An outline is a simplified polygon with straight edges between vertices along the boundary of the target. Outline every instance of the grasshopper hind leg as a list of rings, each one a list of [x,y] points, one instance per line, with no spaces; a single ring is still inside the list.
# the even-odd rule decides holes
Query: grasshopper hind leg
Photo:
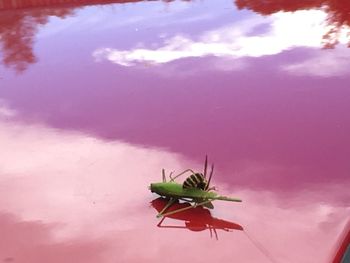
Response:
[[[177,200],[176,198],[170,198],[168,202],[160,212],[158,213],[157,218],[162,217],[163,215],[170,206],[174,204]]]

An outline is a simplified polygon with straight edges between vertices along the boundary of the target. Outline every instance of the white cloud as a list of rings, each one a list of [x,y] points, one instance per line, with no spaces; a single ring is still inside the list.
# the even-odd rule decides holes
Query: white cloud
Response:
[[[316,55],[306,60],[299,63],[295,63],[288,65],[284,66],[282,69],[292,74],[302,76],[304,75],[320,77],[332,77],[341,76],[349,73],[350,63],[350,50],[344,46],[340,46],[333,50],[319,50]]]
[[[6,102],[0,99],[0,119],[3,118],[10,118],[15,116],[16,114],[16,112],[12,109],[9,107],[8,107],[7,103],[4,103]]]
[[[1,158],[0,169],[0,204],[3,212],[8,212],[27,220],[40,220],[50,223],[60,221],[66,225],[57,234],[62,237],[73,235],[85,227],[92,227],[97,232],[105,230],[103,222],[109,221],[112,212],[119,214],[120,219],[116,224],[112,223],[114,230],[121,224],[125,230],[133,223],[122,218],[136,207],[130,208],[130,204],[143,200],[146,204],[152,196],[147,188],[150,182],[161,181],[161,167],[169,167],[182,170],[179,166],[178,155],[161,150],[138,147],[122,142],[107,142],[79,133],[60,131],[36,124],[30,125],[6,122],[0,120],[0,154]],[[96,229],[96,221],[102,228]],[[68,210],[75,213],[67,213]]]
[[[103,252],[107,262],[130,262],[139,262],[141,254],[143,262],[157,262],[158,259],[168,257],[171,263],[177,261],[176,253],[184,249],[187,244],[196,244],[195,251],[199,252],[202,247],[212,246],[213,251],[222,251],[220,261],[229,261],[233,254],[239,262],[256,262],[257,257],[262,262],[268,262],[250,240],[240,230],[233,233],[223,231],[219,233],[221,243],[210,240],[208,232],[194,234],[187,230],[181,231],[157,231],[156,225],[159,221],[155,218],[156,211],[148,207],[148,203],[153,197],[146,188],[149,183],[160,179],[160,167],[170,168],[178,170],[199,165],[191,162],[186,163],[176,154],[162,150],[138,147],[122,142],[108,142],[76,132],[58,131],[45,126],[0,122],[0,155],[2,159],[0,163],[0,203],[1,211],[11,213],[25,221],[38,220],[47,226],[56,224],[51,233],[57,241],[76,240],[108,240],[109,244]],[[284,203],[282,197],[272,192],[260,192],[247,189],[238,189],[229,195],[241,197],[245,202],[238,204],[217,202],[213,216],[241,224],[248,233],[269,249],[270,253],[281,262],[293,262],[308,263],[310,258],[317,262],[324,262],[334,243],[344,220],[348,217],[349,209],[335,205],[329,200],[321,204],[317,200],[310,198],[309,191],[301,191],[295,196],[304,203],[290,202]],[[346,192],[348,185],[340,190],[327,185],[325,189],[319,191],[320,195],[336,196],[340,192]],[[192,252],[185,256],[193,262],[200,262],[204,260]],[[166,249],[167,240],[184,240],[184,242],[174,242],[175,248],[170,251]],[[257,163],[253,163],[246,172],[252,173],[267,166],[259,167]],[[45,253],[51,253],[50,247],[44,245],[39,248]],[[209,253],[210,261],[217,260],[217,253]],[[138,247],[138,253],[135,253],[134,247]],[[232,251],[232,243],[237,245]],[[177,225],[185,223],[178,220]]]
[[[327,32],[327,26],[325,25],[326,13],[320,10],[310,10],[306,11],[300,11],[292,13],[288,12],[280,12],[268,17],[253,17],[237,23],[217,29],[205,32],[196,39],[191,38],[183,35],[177,35],[169,39],[165,40],[162,46],[156,49],[146,48],[136,48],[128,50],[121,50],[110,48],[101,48],[96,50],[93,54],[96,60],[108,60],[114,63],[124,66],[132,66],[138,63],[145,63],[162,64],[185,58],[196,57],[212,56],[233,58],[248,57],[257,57],[277,54],[289,49],[296,47],[321,47],[323,35]],[[269,26],[269,30],[261,35],[249,35],[255,28],[265,25]],[[346,41],[342,37],[340,41]]]

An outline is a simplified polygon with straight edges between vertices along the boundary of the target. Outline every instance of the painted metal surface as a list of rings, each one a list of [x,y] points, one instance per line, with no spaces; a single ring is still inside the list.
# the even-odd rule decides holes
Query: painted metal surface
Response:
[[[66,262],[180,262],[285,262],[296,263],[333,262],[345,246],[343,242],[344,228],[349,219],[350,187],[350,87],[350,64],[348,4],[344,1],[274,1],[132,1],[83,1],[61,5],[54,1],[22,1],[21,8],[6,7],[0,13],[0,217],[0,262]],[[206,153],[217,167],[212,182],[222,195],[242,197],[243,203],[214,202],[215,208],[209,212],[203,208],[177,218],[167,218],[161,225],[156,215],[163,203],[147,189],[150,183],[161,181],[161,170],[180,172],[188,168],[200,171]],[[218,240],[211,238],[206,230],[217,231]]]

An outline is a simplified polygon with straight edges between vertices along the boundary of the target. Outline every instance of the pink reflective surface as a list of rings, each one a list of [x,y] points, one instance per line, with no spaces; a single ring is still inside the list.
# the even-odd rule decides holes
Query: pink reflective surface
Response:
[[[15,6],[0,0],[0,157],[0,262],[160,262],[233,262],[332,262],[339,250],[339,242],[349,219],[350,187],[350,113],[350,51],[348,44],[349,6],[332,1],[309,1],[304,5],[285,0],[276,5],[271,1],[174,1],[170,3],[159,1],[74,1],[64,4],[59,1],[17,1]],[[147,189],[149,183],[161,181],[161,169],[179,172],[187,168],[201,171],[206,153],[217,169],[212,180],[221,193],[242,198],[244,203],[214,202],[215,210],[192,212],[180,218],[168,218],[164,227],[158,227],[157,211],[163,205]],[[218,240],[208,232],[215,227]]]

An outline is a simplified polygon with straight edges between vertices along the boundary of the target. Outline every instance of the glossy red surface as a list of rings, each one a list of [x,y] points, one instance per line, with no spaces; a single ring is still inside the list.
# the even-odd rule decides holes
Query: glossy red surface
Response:
[[[350,64],[348,4],[343,1],[280,1],[119,1],[10,1],[0,0],[0,157],[0,262],[95,262],[262,262],[287,262],[296,263],[333,262],[339,251],[339,243],[350,214],[350,138]],[[243,203],[215,202],[215,209],[211,211],[198,209],[180,218],[168,218],[167,224],[176,227],[158,227],[157,211],[163,205],[147,188],[150,183],[161,180],[161,169],[179,172],[187,168],[201,171],[206,153],[217,169],[212,180],[222,194],[243,198]],[[207,232],[215,227],[218,241]]]

